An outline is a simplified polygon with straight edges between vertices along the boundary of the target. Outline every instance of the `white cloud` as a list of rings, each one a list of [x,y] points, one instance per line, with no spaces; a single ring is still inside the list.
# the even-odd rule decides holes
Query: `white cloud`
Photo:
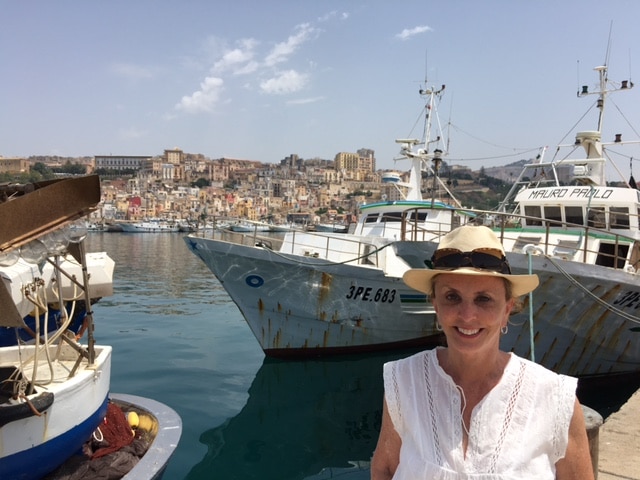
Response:
[[[190,113],[205,112],[210,111],[222,102],[224,79],[228,81],[231,76],[246,75],[248,79],[242,86],[232,82],[228,84],[229,90],[237,87],[254,90],[251,85],[261,78],[269,78],[261,82],[259,86],[262,93],[280,95],[297,92],[305,88],[309,81],[309,74],[299,72],[294,69],[275,71],[275,68],[279,68],[307,42],[317,37],[322,31],[310,23],[303,23],[294,27],[293,33],[283,42],[276,43],[264,57],[263,63],[255,58],[263,52],[257,53],[261,42],[253,38],[246,38],[236,41],[232,47],[227,46],[223,40],[213,37],[207,39],[204,50],[216,57],[211,64],[209,76],[201,83],[200,89],[189,95],[183,96],[174,109]],[[341,15],[336,12],[329,16]]]
[[[224,82],[221,78],[213,77],[208,77],[200,84],[200,89],[189,96],[183,96],[180,102],[176,105],[176,109],[191,113],[207,112],[212,110],[214,106],[218,103]]]
[[[396,38],[398,38],[402,40],[406,40],[413,36],[432,30],[432,28],[428,26],[417,26],[411,29],[403,29],[401,33],[396,34]]]
[[[325,98],[324,96],[320,96],[318,97],[306,98],[302,99],[290,100],[286,102],[289,105],[302,105],[311,103],[315,103],[324,100]]]
[[[250,74],[255,72],[260,68],[260,64],[258,62],[254,61],[250,61],[243,66],[236,68],[233,73],[235,75],[243,75]]]
[[[285,94],[295,92],[301,90],[308,83],[308,75],[299,73],[294,70],[288,70],[281,73],[277,76],[262,82],[261,81],[260,88],[264,93],[273,94]]]
[[[289,37],[286,41],[276,44],[265,59],[265,64],[268,66],[272,66],[287,61],[289,56],[290,56],[306,41],[310,39],[313,35],[317,33],[317,29],[308,23],[307,23],[296,26],[297,32]]]
[[[319,17],[318,18],[318,22],[326,22],[332,19],[337,17],[341,20],[345,20],[348,19],[350,14],[347,12],[341,12],[341,13],[335,10],[332,11]]]
[[[253,61],[255,53],[255,49],[259,42],[254,39],[242,39],[237,43],[241,44],[237,47],[224,53],[221,59],[214,63],[212,70],[216,72],[221,72],[231,70],[236,74],[241,73],[251,73],[257,69],[257,62]]]

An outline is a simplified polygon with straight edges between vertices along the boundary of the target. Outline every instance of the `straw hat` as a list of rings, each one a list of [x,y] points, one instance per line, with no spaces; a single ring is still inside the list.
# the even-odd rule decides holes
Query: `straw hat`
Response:
[[[539,284],[538,275],[512,275],[502,244],[490,228],[483,226],[473,226],[463,225],[443,236],[431,260],[432,269],[411,269],[404,273],[403,280],[409,287],[431,295],[433,278],[442,273],[478,276],[491,276],[505,278],[511,282],[513,297],[518,297],[534,290]]]

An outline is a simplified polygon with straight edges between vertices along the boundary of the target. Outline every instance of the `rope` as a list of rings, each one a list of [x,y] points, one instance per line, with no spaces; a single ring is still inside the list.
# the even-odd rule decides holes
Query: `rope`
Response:
[[[536,252],[541,254],[566,278],[576,287],[580,289],[594,301],[604,308],[616,314],[629,321],[640,325],[640,318],[629,314],[619,309],[600,298],[575,279],[565,270],[550,256],[546,254],[539,248],[532,245],[526,245],[523,250],[529,254],[529,271],[531,274],[532,268],[532,255]],[[531,326],[533,322],[532,297],[532,293],[530,293],[530,320]],[[533,342],[533,335],[531,341]]]
[[[534,332],[534,326],[533,303],[533,291],[529,293],[529,320],[530,342],[530,360],[535,363],[535,355]],[[532,259],[534,251],[539,251],[543,253],[540,249],[532,245],[527,245],[524,249],[528,256],[528,272],[530,275],[533,274],[533,270]]]
[[[547,255],[544,256],[558,269],[558,271],[562,274],[572,283],[577,287],[584,291],[584,292],[600,305],[606,309],[622,317],[627,320],[640,325],[640,318],[629,314],[621,310],[606,302],[594,294],[572,277],[552,258]]]
[[[461,415],[461,420],[463,428],[466,433],[468,438],[470,438],[470,434],[464,420],[464,414],[467,404],[466,395],[465,397],[464,391],[461,386],[455,384],[456,389],[460,392],[462,398]]]

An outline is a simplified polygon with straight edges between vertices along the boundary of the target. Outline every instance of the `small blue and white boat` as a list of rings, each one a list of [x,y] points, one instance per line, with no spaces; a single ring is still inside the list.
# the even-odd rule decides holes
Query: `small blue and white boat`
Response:
[[[93,326],[92,299],[112,294],[113,262],[106,253],[87,255],[84,249],[85,231],[67,228],[72,222],[89,214],[100,201],[100,184],[97,175],[41,183],[22,189],[11,185],[2,186],[4,197],[13,199],[0,204],[0,260],[4,262],[0,284],[0,328],[13,334],[13,344],[0,347],[0,479],[37,480],[50,473],[79,451],[105,419],[111,398],[110,389],[112,346],[95,344]],[[152,454],[154,466],[135,478],[158,478],[177,445],[181,430],[180,418],[173,415],[156,417],[159,433],[170,422],[170,444],[163,445],[162,455]],[[70,326],[77,318],[76,309],[83,311],[79,330],[71,330]],[[23,320],[30,315],[45,320],[28,327]],[[32,329],[28,342],[20,333]],[[97,276],[89,283],[90,271]],[[89,259],[95,268],[89,269]]]

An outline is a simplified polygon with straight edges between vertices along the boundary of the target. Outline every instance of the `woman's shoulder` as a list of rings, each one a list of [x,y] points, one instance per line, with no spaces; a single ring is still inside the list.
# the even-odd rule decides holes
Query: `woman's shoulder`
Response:
[[[407,367],[411,365],[417,364],[421,364],[426,361],[432,361],[436,358],[437,354],[436,352],[438,347],[435,348],[421,351],[411,355],[395,360],[387,362],[387,365],[393,365],[397,368]]]
[[[566,385],[567,388],[575,390],[577,383],[577,378],[555,372],[547,368],[542,365],[528,359],[519,356],[513,353],[510,353],[511,357],[509,364],[511,369],[522,371],[528,378],[533,379],[536,383],[543,384]]]

